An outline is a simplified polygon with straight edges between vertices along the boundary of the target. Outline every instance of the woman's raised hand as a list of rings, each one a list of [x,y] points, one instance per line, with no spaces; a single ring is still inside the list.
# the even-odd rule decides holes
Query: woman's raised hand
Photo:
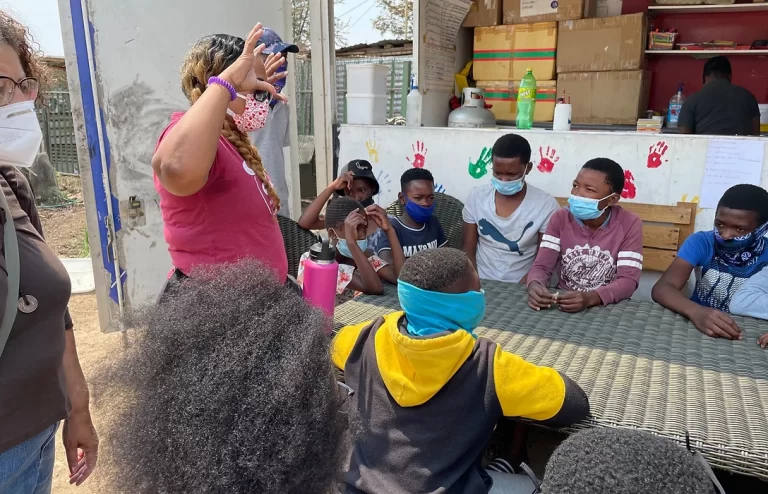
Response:
[[[275,99],[286,100],[285,97],[277,92],[274,86],[259,78],[256,72],[255,67],[256,63],[261,61],[259,57],[261,52],[264,48],[263,43],[257,47],[257,44],[263,34],[262,23],[257,23],[246,38],[243,51],[237,60],[218,76],[231,83],[238,93],[249,93],[258,90],[269,92]]]

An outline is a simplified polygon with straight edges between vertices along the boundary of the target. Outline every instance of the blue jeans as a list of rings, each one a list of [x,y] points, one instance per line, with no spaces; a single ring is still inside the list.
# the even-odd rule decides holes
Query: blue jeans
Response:
[[[0,454],[0,493],[49,494],[51,490],[55,451],[55,440],[58,422],[34,437]]]

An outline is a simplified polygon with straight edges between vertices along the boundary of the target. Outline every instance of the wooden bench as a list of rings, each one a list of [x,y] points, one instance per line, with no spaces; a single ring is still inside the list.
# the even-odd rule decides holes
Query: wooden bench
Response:
[[[638,215],[643,222],[643,271],[664,272],[675,258],[678,250],[683,243],[694,231],[694,226],[697,207],[697,203],[679,202],[674,206],[644,204],[621,201],[619,206]],[[568,198],[558,197],[557,199],[561,206],[567,206]]]

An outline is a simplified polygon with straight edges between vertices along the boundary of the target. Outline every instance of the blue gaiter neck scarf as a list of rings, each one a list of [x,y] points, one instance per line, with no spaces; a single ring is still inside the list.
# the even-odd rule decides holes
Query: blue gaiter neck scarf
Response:
[[[457,294],[437,292],[424,290],[402,281],[398,280],[398,295],[400,304],[406,315],[408,333],[415,336],[428,336],[446,331],[465,330],[474,336],[473,332],[485,316],[486,305],[483,290]]]

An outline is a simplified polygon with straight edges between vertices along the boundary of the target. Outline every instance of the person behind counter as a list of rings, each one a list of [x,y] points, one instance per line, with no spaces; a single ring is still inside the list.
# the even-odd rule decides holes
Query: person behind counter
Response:
[[[683,244],[674,260],[652,289],[653,300],[667,308],[690,319],[697,329],[708,336],[733,340],[742,339],[741,330],[728,314],[731,310],[731,299],[746,282],[768,264],[768,252],[765,235],[768,231],[768,192],[758,186],[743,184],[732,187],[725,192],[717,207],[713,230],[692,234]],[[689,300],[682,291],[695,267],[697,284]]]
[[[579,172],[573,183],[568,208],[562,208],[553,214],[528,277],[529,306],[535,310],[547,309],[556,303],[563,312],[577,312],[593,306],[615,303],[631,297],[638,285],[642,269],[642,222],[637,215],[618,206],[624,183],[624,172],[619,164],[607,158],[596,158],[587,162]],[[558,288],[566,291],[556,296],[546,288],[557,265],[560,269]]]
[[[536,366],[511,353],[502,350],[499,344],[473,333],[485,315],[485,296],[477,273],[467,256],[460,249],[446,248],[420,251],[405,262],[398,281],[398,297],[404,312],[396,312],[369,322],[342,328],[331,343],[331,360],[344,374],[346,384],[355,390],[350,409],[359,413],[362,430],[354,443],[348,470],[344,475],[348,493],[377,493],[400,494],[420,492],[493,493],[531,493],[534,485],[526,476],[487,472],[480,463],[494,427],[502,417],[525,417],[558,426],[569,425],[586,417],[590,410],[587,396],[577,383],[552,368]]]
[[[328,236],[337,253],[336,259],[339,265],[336,292],[336,303],[340,304],[359,294],[379,295],[383,293],[382,279],[391,283],[396,283],[395,266],[389,264],[369,250],[367,234],[370,217],[387,236],[393,250],[394,265],[401,266],[404,261],[398,239],[386,213],[382,208],[374,204],[365,208],[357,201],[349,197],[338,197],[329,203],[326,211],[325,222]],[[309,259],[310,253],[306,252],[301,256],[298,272],[297,281],[303,288],[304,274],[304,263]]]
[[[703,73],[704,87],[684,102],[679,117],[678,126],[682,134],[727,135],[760,135],[760,113],[757,100],[747,89],[731,83],[732,71],[730,61],[722,55],[706,60]]]
[[[477,269],[481,279],[517,283],[524,279],[532,265],[540,242],[551,217],[559,207],[555,198],[543,191],[526,183],[525,179],[532,169],[530,145],[526,139],[516,134],[507,134],[498,139],[492,149],[493,176],[490,183],[476,188],[471,192],[463,210],[463,249]]]
[[[410,168],[401,176],[401,190],[398,200],[404,207],[403,214],[399,217],[392,217],[392,225],[399,240],[405,259],[409,258],[419,251],[444,246],[447,240],[439,220],[433,214],[435,206],[434,178],[428,170],[421,168]],[[388,241],[386,232],[379,230],[374,247],[375,252],[388,263],[393,263],[392,249]],[[396,275],[400,269],[396,267]]]

